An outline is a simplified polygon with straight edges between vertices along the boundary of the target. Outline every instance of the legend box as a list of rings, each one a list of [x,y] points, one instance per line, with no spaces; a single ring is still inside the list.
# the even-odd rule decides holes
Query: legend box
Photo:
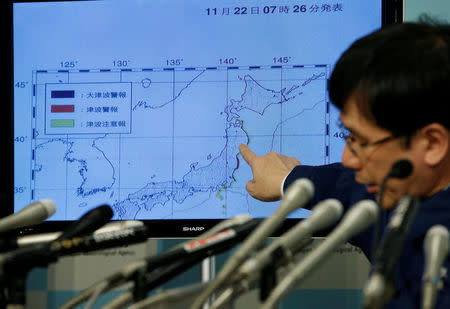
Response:
[[[49,83],[45,85],[46,100],[45,101],[45,134],[95,134],[118,133],[131,133],[131,127],[132,87],[131,83],[126,82],[113,82],[109,83],[63,83],[53,84]]]

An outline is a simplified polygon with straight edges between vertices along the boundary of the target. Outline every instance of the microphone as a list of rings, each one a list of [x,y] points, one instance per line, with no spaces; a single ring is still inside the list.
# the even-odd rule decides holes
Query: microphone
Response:
[[[363,308],[379,308],[389,301],[392,296],[392,279],[394,268],[401,254],[406,236],[413,221],[420,204],[418,199],[412,196],[405,196],[399,202],[391,219],[387,226],[385,234],[381,244],[376,253],[373,272],[368,281],[364,290]]]
[[[350,238],[360,233],[374,223],[378,215],[376,202],[369,200],[362,200],[349,209],[342,220],[334,230],[327,236],[323,242],[312,251],[286,275],[283,279],[275,288],[260,308],[265,309],[273,308],[281,297],[283,297],[294,284],[300,282],[320,264],[337,247],[344,244]]]
[[[58,240],[66,239],[84,235],[91,233],[103,226],[110,220],[113,215],[113,211],[111,207],[105,204],[94,208],[88,211],[84,214],[76,221],[71,224],[57,239]]]
[[[278,250],[277,257],[283,256],[289,258],[302,247],[310,242],[313,233],[329,226],[337,221],[341,217],[343,210],[342,204],[337,199],[327,199],[314,206],[309,217],[300,222],[283,235],[275,240],[268,246],[259,252],[253,257],[247,260],[239,269],[237,274],[234,279],[237,281],[249,276],[257,272],[261,271],[261,269],[273,260],[273,253]]]
[[[197,248],[200,253],[200,249],[207,250],[215,243],[219,247],[221,242],[211,242],[214,238],[218,239],[227,240],[226,234],[231,235],[227,229],[232,229],[251,222],[251,216],[245,214],[236,216],[227,220],[222,221],[206,232],[200,235],[191,241],[186,242],[162,254],[137,261],[121,269],[121,270],[94,284],[63,304],[60,309],[74,308],[89,298],[100,288],[105,292],[126,282],[135,275],[136,272],[142,269],[150,270],[152,268],[163,266],[174,260],[179,260],[182,256],[189,255],[185,247],[193,249]],[[254,220],[249,227],[249,232],[258,221]],[[213,236],[224,231],[227,233],[223,233],[218,237]]]
[[[48,199],[44,199],[28,205],[16,213],[0,219],[0,233],[19,228],[40,223],[48,218],[56,212],[56,206],[54,201]]]
[[[195,250],[184,257],[179,258],[175,262],[161,268],[155,269],[156,266],[160,266],[159,263],[152,263],[151,260],[158,259],[159,256],[147,260],[147,267],[142,268],[135,273],[134,278],[134,287],[133,292],[126,292],[104,307],[109,309],[122,307],[131,303],[132,300],[137,301],[143,300],[148,293],[154,288],[202,261],[205,257],[215,255],[231,248],[239,241],[246,237],[255,227],[260,222],[253,220],[233,229],[225,230],[215,235],[202,239],[195,240],[182,246],[187,250]],[[213,243],[221,234],[225,235],[231,233],[234,229],[236,233],[234,237],[228,240],[221,241],[208,246],[207,250],[198,251],[197,246],[201,246],[210,242],[205,240],[210,238]],[[148,266],[152,266],[151,270]]]
[[[11,239],[0,239],[0,252],[3,252],[15,249],[37,244],[46,243],[56,240],[63,232],[54,232],[52,233],[46,233],[33,235],[29,235],[18,237]],[[134,220],[127,220],[121,221],[108,223],[104,226],[94,232],[95,234],[122,229],[130,227],[142,226],[144,224],[142,221]]]
[[[86,252],[134,243],[146,241],[148,237],[147,227],[142,226],[122,230],[105,232],[82,237],[77,237],[70,239],[63,239],[54,241],[50,243],[46,243],[34,245],[19,249],[0,255],[0,283],[9,285],[9,304],[25,304],[24,294],[26,274],[34,267],[46,267],[49,263],[54,262],[61,256],[82,252]]]
[[[426,262],[423,276],[422,293],[422,309],[430,309],[434,308],[438,290],[442,288],[441,273],[440,273],[442,265],[449,252],[449,231],[443,225],[435,225],[429,229],[426,235],[424,243],[425,259]]]
[[[43,243],[17,249],[0,255],[0,273],[5,277],[11,274],[13,275],[18,268],[23,269],[37,267],[46,267],[49,263],[54,262],[61,256],[70,255],[75,253],[88,252],[119,246],[146,241],[148,236],[148,227],[144,226],[133,227],[117,230],[103,232],[86,236],[80,237],[58,239],[49,243]]]
[[[384,178],[380,186],[380,192],[377,200],[379,207],[379,213],[383,207],[383,199],[385,191],[386,184],[389,179],[394,178],[403,179],[409,177],[413,170],[412,162],[406,159],[402,159],[395,162],[388,173]],[[379,242],[379,236],[381,228],[381,219],[379,218],[375,225],[372,242],[371,255],[371,261],[374,261],[374,255]],[[381,217],[381,215],[378,216]]]
[[[392,166],[390,171],[386,177],[387,178],[397,178],[402,179],[407,177],[411,174],[413,170],[413,167],[412,162],[406,159],[402,159],[397,161],[392,165]]]
[[[384,178],[380,186],[380,189],[379,200],[377,201],[381,208],[382,208],[383,197],[385,189],[386,184],[389,179],[394,178],[402,179],[406,178],[411,174],[413,170],[413,167],[412,162],[406,159],[402,159],[395,162],[394,163],[391,168],[387,175]]]
[[[215,279],[195,301],[190,309],[200,309],[207,299],[228,280],[233,273],[242,263],[269,235],[273,233],[276,229],[284,220],[287,215],[296,209],[302,207],[310,200],[313,195],[314,187],[311,181],[305,178],[295,180],[290,186],[289,186],[282,200],[280,205],[270,217],[266,218],[236,251],[223,267]]]
[[[232,280],[233,287],[225,290],[211,305],[211,308],[220,308],[230,301],[232,297],[236,297],[249,290],[255,283],[259,277],[263,277],[260,272],[270,263],[276,263],[275,268],[287,263],[293,258],[296,252],[309,243],[314,232],[324,229],[334,223],[341,217],[343,210],[342,204],[337,199],[326,199],[313,207],[309,217],[301,221],[280,237],[274,240],[271,244],[260,251],[253,257],[249,259],[241,266]]]
[[[241,225],[253,219],[249,214],[238,214],[236,216],[226,220],[224,220],[215,225],[207,231],[198,236],[197,239],[199,239],[207,237],[217,233],[223,230]]]
[[[174,277],[180,274],[193,266],[201,262],[204,258],[204,256],[197,255],[197,256],[194,255],[187,258],[177,262],[168,266],[145,275],[142,282],[140,286],[135,283],[133,294],[133,301],[139,301],[143,300],[148,293],[153,289]],[[218,247],[214,248],[208,256],[214,255],[225,251],[226,250],[231,248],[230,243],[224,247]],[[105,306],[105,309],[111,307]]]
[[[99,234],[106,232],[108,232],[120,230],[128,228],[140,227],[145,226],[143,222],[139,220],[124,220],[122,221],[117,221],[106,223],[105,225],[94,231],[94,235]]]

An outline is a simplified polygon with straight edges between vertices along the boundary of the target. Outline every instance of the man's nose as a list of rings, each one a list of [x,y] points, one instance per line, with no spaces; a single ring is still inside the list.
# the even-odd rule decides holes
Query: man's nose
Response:
[[[352,152],[347,144],[346,144],[343,151],[342,156],[342,164],[346,167],[351,168],[355,170],[358,170],[362,168],[362,162],[360,158]]]

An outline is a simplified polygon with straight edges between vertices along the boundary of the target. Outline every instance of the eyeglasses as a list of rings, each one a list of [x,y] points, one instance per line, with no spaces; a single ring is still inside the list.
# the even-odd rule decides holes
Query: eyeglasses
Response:
[[[338,123],[338,125],[341,129],[343,134],[343,137],[349,149],[354,155],[359,157],[362,152],[367,149],[373,146],[379,145],[395,139],[396,137],[391,135],[375,141],[366,143],[359,143],[352,134],[342,123]]]

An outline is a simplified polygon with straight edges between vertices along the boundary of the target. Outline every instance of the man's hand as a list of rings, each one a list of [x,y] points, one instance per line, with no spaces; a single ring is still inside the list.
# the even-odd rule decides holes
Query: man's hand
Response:
[[[259,200],[266,201],[276,201],[281,199],[281,185],[284,179],[292,170],[295,166],[300,165],[300,161],[295,158],[272,152],[269,153],[263,156],[257,156],[246,144],[241,144],[239,147],[240,152],[245,161],[250,165],[253,175],[253,179],[247,182],[246,189],[251,196]]]

